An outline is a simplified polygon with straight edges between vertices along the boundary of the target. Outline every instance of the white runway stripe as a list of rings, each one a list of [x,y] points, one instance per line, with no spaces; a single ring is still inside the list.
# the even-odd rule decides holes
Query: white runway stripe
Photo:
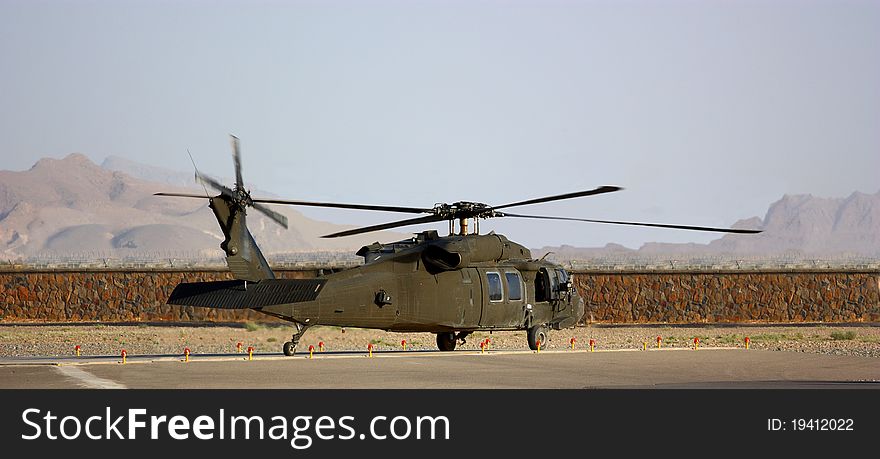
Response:
[[[55,367],[59,373],[67,377],[75,380],[79,386],[86,388],[97,389],[127,389],[125,386],[114,381],[98,377],[76,366],[68,365],[63,365]]]

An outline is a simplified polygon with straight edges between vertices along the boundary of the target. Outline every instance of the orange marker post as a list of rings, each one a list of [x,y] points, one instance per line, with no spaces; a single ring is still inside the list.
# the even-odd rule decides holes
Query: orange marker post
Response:
[[[405,351],[407,350],[407,342],[404,338],[401,342],[402,349]]]
[[[661,336],[658,335],[656,339],[657,344],[657,348],[659,349],[661,348],[661,344],[662,340]]]
[[[122,349],[121,352],[122,364],[126,364],[126,361],[127,353],[125,349]]]
[[[309,353],[309,359],[313,359],[314,345],[309,345],[309,349],[308,347]]]
[[[253,356],[254,348],[251,346],[250,345],[247,349],[248,355],[248,361],[253,360]]]
[[[697,350],[699,345],[699,337],[695,337],[693,341],[694,346],[694,350]]]
[[[371,358],[373,357],[373,344],[371,343],[369,344],[368,345],[368,357]]]
[[[570,340],[571,350],[575,350],[576,338],[572,337]]]
[[[236,346],[237,350],[238,353],[242,353],[243,342],[238,342]]]
[[[76,345],[75,348],[75,353],[76,357],[80,357],[81,353],[81,349],[80,345]]]
[[[187,346],[184,350],[184,358],[185,356],[184,362],[188,362],[189,360],[190,350]]]
[[[590,353],[594,351],[595,343],[594,339],[590,339],[589,342]]]
[[[746,336],[744,340],[746,349],[748,350],[750,346],[750,338]]]
[[[324,342],[322,341],[320,341],[318,345],[319,345],[319,350],[320,352],[324,352]]]
[[[647,342],[643,342],[643,350],[646,351],[647,349]]]

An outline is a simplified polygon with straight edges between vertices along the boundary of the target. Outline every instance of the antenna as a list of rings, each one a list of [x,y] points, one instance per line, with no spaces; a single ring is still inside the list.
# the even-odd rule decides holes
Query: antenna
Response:
[[[205,184],[201,182],[198,178],[200,174],[189,149],[186,150],[188,154],[195,171],[195,180],[200,183],[201,183],[205,192],[206,197],[210,199],[210,197]]]

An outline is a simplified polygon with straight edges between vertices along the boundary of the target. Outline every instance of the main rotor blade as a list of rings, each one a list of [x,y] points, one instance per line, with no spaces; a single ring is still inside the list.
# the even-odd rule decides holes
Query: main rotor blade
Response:
[[[595,189],[570,193],[533,199],[498,206],[494,206],[489,210],[496,210],[504,208],[540,203],[567,199],[602,194],[622,190],[622,187],[612,186],[603,186]]]
[[[306,206],[350,209],[383,211],[407,213],[431,213],[433,209],[427,208],[420,208],[392,206],[369,205],[334,203],[301,201],[277,199],[253,199],[253,202]]]
[[[634,222],[612,221],[563,217],[528,215],[503,213],[503,216],[508,217],[554,220],[574,221],[609,224],[624,225],[678,229],[698,231],[717,232],[741,234],[752,234],[761,233],[763,230],[704,227],[700,226],[680,225]]]
[[[353,235],[388,229],[399,227],[419,224],[436,222],[445,220],[444,217],[437,215],[431,215],[427,216],[415,218],[393,222],[354,229],[335,233],[323,236],[321,238],[333,238]]]
[[[209,177],[208,176],[197,173],[196,177],[201,183],[206,184],[210,186],[223,194],[227,195],[229,197],[234,199],[236,197],[233,191],[224,185]]]
[[[254,209],[262,213],[286,229],[288,228],[288,221],[287,217],[271,209],[264,205],[255,202],[252,206]]]
[[[199,198],[203,199],[210,198],[210,196],[201,195],[197,194],[182,193],[164,192],[158,192],[153,194],[155,196],[167,196],[178,197]]]
[[[244,187],[241,169],[241,164],[239,143],[239,139],[235,135],[230,135],[233,152],[233,156],[235,172],[236,180],[236,188],[243,188]]]

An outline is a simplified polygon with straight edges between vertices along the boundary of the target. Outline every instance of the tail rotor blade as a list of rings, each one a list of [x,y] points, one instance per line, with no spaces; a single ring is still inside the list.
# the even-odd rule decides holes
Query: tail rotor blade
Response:
[[[241,161],[240,154],[239,139],[235,135],[230,135],[232,148],[236,180],[235,186],[239,189],[243,189],[244,187],[241,169]]]
[[[158,192],[153,194],[155,196],[163,196],[178,197],[197,198],[204,199],[207,197],[202,195],[187,193],[162,192]]]
[[[274,221],[278,224],[286,229],[288,228],[288,221],[287,217],[271,209],[264,205],[257,203],[253,203],[252,206],[254,209],[262,213]]]
[[[230,198],[236,199],[235,193],[230,189],[224,185],[213,179],[203,174],[197,173],[197,179],[200,183],[205,184],[211,187]]]

